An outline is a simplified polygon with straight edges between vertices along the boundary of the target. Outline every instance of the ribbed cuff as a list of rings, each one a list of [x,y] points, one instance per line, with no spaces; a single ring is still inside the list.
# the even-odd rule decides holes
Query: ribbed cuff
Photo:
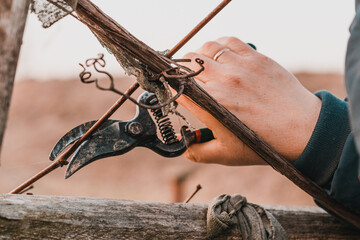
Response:
[[[350,132],[349,120],[347,107],[347,103],[339,99],[327,91],[321,91],[314,94],[322,100],[322,105],[318,120],[316,124],[315,128],[309,141],[303,152],[300,156],[294,163],[294,165],[298,170],[321,186],[324,187],[331,179],[338,164],[346,139]]]

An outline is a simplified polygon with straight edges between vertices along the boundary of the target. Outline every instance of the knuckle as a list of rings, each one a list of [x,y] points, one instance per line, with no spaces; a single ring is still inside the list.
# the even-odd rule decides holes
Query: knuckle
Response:
[[[231,36],[229,37],[223,37],[218,39],[218,41],[223,43],[224,44],[228,46],[232,46],[236,45],[234,46],[241,44],[242,42],[236,37]]]
[[[198,154],[197,154],[193,151],[191,146],[190,146],[185,153],[186,158],[187,158],[192,161],[195,162],[201,162],[201,159]]]
[[[204,44],[202,46],[199,50],[199,52],[201,52],[202,53],[211,51],[212,49],[219,48],[219,43],[218,43],[214,41],[211,41],[207,42]]]
[[[210,41],[206,42],[203,46],[203,48],[211,48],[217,45],[218,45],[218,43],[214,41]]]
[[[227,40],[228,44],[238,44],[242,43],[238,38],[231,36],[232,37],[227,37],[226,42]]]
[[[237,53],[241,53],[243,55],[250,55],[254,52],[252,48],[247,44],[242,41],[236,37],[224,37],[226,38],[221,38],[219,41],[224,45],[231,49],[235,52]]]

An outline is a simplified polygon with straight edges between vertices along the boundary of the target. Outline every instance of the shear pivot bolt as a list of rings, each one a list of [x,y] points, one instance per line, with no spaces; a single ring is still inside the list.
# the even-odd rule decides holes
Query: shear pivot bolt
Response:
[[[136,122],[131,122],[131,123],[127,125],[127,132],[132,135],[135,136],[141,134],[143,131],[142,125],[140,123]]]

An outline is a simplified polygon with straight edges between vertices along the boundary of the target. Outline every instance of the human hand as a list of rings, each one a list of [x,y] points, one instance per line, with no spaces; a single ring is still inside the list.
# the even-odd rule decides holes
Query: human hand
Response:
[[[294,76],[274,61],[254,50],[248,45],[236,38],[230,37],[225,37],[213,42],[206,43],[196,52],[189,53],[183,57],[193,59],[199,58],[205,61],[205,70],[196,77],[204,89],[258,135],[290,161],[296,160],[301,154],[310,138],[317,121],[321,107],[321,100],[304,88]],[[185,97],[181,97],[178,101],[190,111],[209,128],[213,131],[215,139],[209,142],[191,145],[185,155],[191,160],[206,163],[216,163],[226,165],[240,165],[263,164],[263,160],[232,133],[207,112]],[[214,56],[226,47],[230,51],[225,51],[214,61]],[[198,69],[194,61],[185,65],[192,69]]]

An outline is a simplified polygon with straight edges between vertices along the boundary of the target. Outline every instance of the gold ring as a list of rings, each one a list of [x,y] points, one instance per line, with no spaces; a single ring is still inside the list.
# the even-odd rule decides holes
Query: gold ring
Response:
[[[217,52],[213,58],[214,61],[217,61],[220,56],[225,52],[230,51],[228,48],[225,48]]]

